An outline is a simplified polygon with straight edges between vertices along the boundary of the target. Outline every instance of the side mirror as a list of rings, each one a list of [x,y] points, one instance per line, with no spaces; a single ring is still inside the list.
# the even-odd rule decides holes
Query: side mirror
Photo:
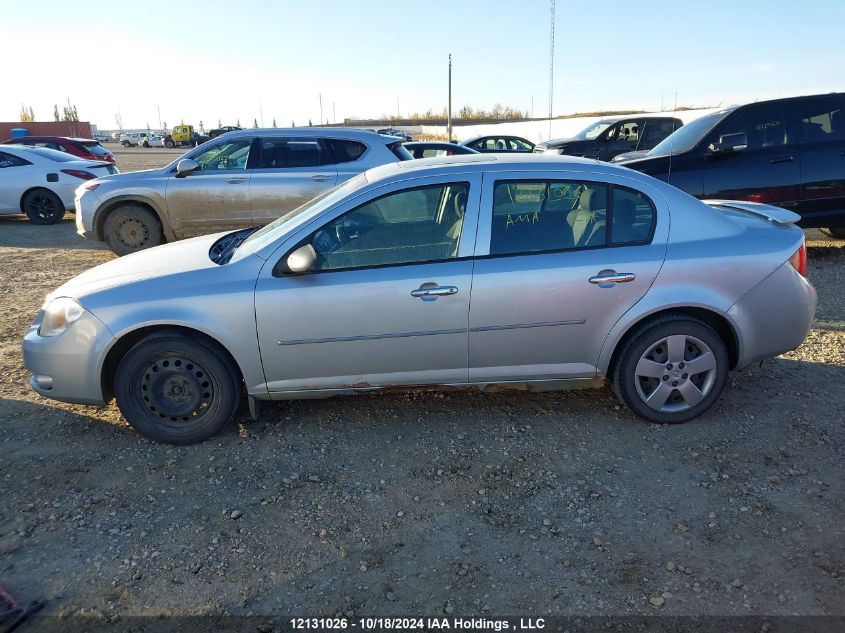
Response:
[[[186,158],[179,161],[176,167],[177,177],[186,177],[190,173],[198,169],[199,166],[197,162],[191,159]]]
[[[718,143],[714,143],[709,146],[709,150],[713,153],[721,153],[745,150],[748,145],[747,137],[746,133],[742,132],[740,133],[733,133],[720,136]]]
[[[316,259],[316,252],[311,244],[306,244],[296,249],[289,254],[286,261],[288,269],[293,273],[304,273],[310,271],[314,266]]]

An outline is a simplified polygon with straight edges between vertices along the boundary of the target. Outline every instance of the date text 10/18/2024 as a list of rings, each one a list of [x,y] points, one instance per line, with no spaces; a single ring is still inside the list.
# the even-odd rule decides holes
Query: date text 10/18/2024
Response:
[[[545,628],[544,618],[490,619],[483,618],[439,617],[420,618],[412,617],[375,617],[341,618],[291,618],[289,622],[293,630],[341,630],[345,629],[410,631],[417,630],[495,631],[515,630],[520,631],[541,630]]]

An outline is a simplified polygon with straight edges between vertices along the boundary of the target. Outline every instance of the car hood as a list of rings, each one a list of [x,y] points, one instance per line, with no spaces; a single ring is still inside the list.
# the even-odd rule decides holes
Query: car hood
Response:
[[[565,149],[567,154],[582,152],[589,153],[593,151],[597,151],[601,147],[601,143],[590,140],[568,139],[556,139],[539,144],[549,149]]]
[[[70,297],[78,300],[84,305],[86,296],[109,288],[152,278],[203,269],[218,267],[209,257],[209,250],[212,244],[226,232],[175,242],[121,257],[95,267],[73,278],[49,294],[47,300],[57,297]]]

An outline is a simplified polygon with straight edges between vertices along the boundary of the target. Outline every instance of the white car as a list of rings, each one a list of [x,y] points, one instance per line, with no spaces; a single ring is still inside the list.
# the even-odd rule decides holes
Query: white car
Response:
[[[150,134],[142,133],[138,140],[138,145],[145,148],[152,147],[165,147],[164,137],[162,135],[154,134]]]
[[[125,147],[137,146],[140,144],[143,137],[151,135],[151,132],[127,132],[120,135],[120,143]]]
[[[74,191],[87,180],[118,173],[118,169],[110,162],[86,160],[67,153],[42,147],[4,144],[0,148],[0,215],[25,213],[32,222],[38,224],[52,224],[61,220],[67,210],[74,210]]]

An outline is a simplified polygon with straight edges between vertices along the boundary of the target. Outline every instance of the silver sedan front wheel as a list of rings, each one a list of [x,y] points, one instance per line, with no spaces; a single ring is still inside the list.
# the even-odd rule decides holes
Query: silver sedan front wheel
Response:
[[[725,342],[713,328],[696,318],[682,314],[668,314],[649,321],[638,327],[623,345],[613,372],[613,386],[617,395],[634,413],[652,422],[675,423],[687,421],[706,411],[718,398],[725,386],[730,362]]]

